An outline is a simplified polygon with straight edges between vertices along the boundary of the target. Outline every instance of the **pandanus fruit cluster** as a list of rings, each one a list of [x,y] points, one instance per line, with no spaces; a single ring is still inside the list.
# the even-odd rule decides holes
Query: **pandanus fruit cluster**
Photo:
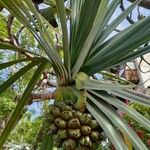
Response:
[[[98,123],[92,116],[90,113],[82,113],[79,111],[74,109],[70,106],[67,105],[63,102],[58,102],[54,105],[50,105],[49,108],[49,113],[46,114],[47,118],[47,123],[49,127],[48,126],[47,133],[49,134],[53,137],[54,145],[54,146],[59,148],[63,148],[63,150],[89,150],[96,149],[99,143],[102,139],[102,137],[100,133],[100,127]]]

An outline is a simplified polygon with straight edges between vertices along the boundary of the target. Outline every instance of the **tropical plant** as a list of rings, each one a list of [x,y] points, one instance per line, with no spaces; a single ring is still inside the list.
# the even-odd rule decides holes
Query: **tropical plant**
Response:
[[[24,107],[28,103],[30,95],[41,75],[47,68],[52,66],[57,78],[57,87],[54,96],[56,101],[59,100],[70,101],[75,102],[75,108],[82,112],[87,111],[95,118],[116,149],[121,150],[129,150],[128,143],[125,137],[131,141],[132,145],[135,149],[147,150],[148,149],[130,126],[118,114],[116,108],[126,113],[138,122],[145,128],[150,131],[150,121],[144,117],[134,109],[132,109],[119,100],[119,97],[130,100],[132,102],[138,103],[146,106],[150,106],[149,98],[145,98],[136,94],[132,89],[134,84],[129,84],[123,85],[106,80],[100,80],[92,79],[93,75],[97,73],[101,73],[105,70],[106,71],[110,68],[124,63],[150,52],[150,45],[144,46],[142,45],[150,41],[150,17],[147,17],[140,21],[128,27],[124,30],[116,34],[112,38],[110,35],[115,29],[132,11],[138,4],[141,0],[138,0],[130,6],[113,20],[111,18],[115,11],[121,0],[68,0],[69,6],[69,17],[66,13],[66,5],[64,4],[64,0],[55,0],[57,1],[46,0],[47,5],[55,5],[57,9],[57,15],[59,19],[62,31],[62,42],[63,46],[61,52],[63,53],[59,53],[58,47],[56,47],[51,34],[55,30],[49,23],[37,10],[35,6],[31,0],[14,0],[10,2],[9,0],[0,0],[0,5],[5,8],[31,32],[40,45],[40,49],[46,53],[44,55],[40,55],[36,52],[16,46],[3,43],[0,43],[0,49],[14,51],[25,55],[26,56],[31,56],[0,64],[0,69],[4,69],[9,66],[23,62],[30,62],[0,85],[0,94],[4,91],[12,84],[21,77],[28,71],[35,70],[14,111],[0,138],[0,149],[1,149],[11,131],[19,119]],[[44,136],[42,148],[45,149],[50,149],[53,142],[49,139],[49,132],[47,131]],[[83,141],[79,144],[84,145],[90,141],[88,137],[88,141],[83,139]],[[75,140],[73,143],[78,144]],[[69,146],[68,143],[64,146]],[[65,124],[64,119],[63,122]]]

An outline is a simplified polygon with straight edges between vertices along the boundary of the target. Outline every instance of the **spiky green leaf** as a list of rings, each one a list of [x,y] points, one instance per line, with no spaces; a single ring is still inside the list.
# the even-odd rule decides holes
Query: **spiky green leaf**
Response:
[[[128,149],[124,142],[123,138],[121,136],[117,130],[116,130],[111,122],[106,115],[102,113],[101,110],[100,110],[95,106],[88,102],[87,101],[86,106],[89,111],[94,117],[98,122],[99,124],[105,132],[106,134],[114,145],[117,150],[126,150]]]
[[[38,58],[37,60],[35,60],[30,63],[24,67],[22,68],[7,80],[3,83],[0,85],[0,93],[2,93],[4,91],[10,86],[23,75],[32,68],[40,63]]]
[[[131,142],[136,149],[148,150],[148,149],[142,141],[131,127],[122,119],[120,117],[113,108],[106,103],[104,103],[101,99],[95,98],[89,94],[87,94],[88,98],[105,114],[111,121],[115,126],[119,128],[121,132],[125,133],[131,141]]]

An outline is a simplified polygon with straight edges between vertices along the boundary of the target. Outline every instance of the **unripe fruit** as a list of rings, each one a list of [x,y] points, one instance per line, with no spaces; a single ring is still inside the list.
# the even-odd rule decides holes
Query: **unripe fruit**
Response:
[[[88,126],[82,126],[81,129],[81,131],[83,135],[87,135],[90,134],[91,130],[92,129]]]
[[[96,120],[92,120],[90,126],[92,130],[95,130],[99,128],[99,124],[98,123]]]
[[[62,145],[63,149],[64,150],[75,150],[76,144],[75,140],[69,139],[67,140],[65,140]]]
[[[80,123],[84,125],[90,125],[91,120],[87,114],[82,114],[84,115],[81,115],[80,119]]]
[[[62,109],[68,111],[72,111],[72,108],[70,106],[66,106]]]
[[[65,120],[67,121],[73,118],[73,113],[70,111],[64,111],[61,113],[61,117]]]
[[[80,129],[68,129],[68,133],[69,137],[74,139],[78,139],[82,136],[81,135]]]
[[[81,118],[82,114],[81,112],[77,111],[74,112],[74,117],[78,118],[79,120]]]
[[[79,141],[80,144],[84,146],[91,146],[92,144],[90,139],[89,136],[84,136],[86,137],[81,137],[81,139]]]
[[[69,119],[68,126],[69,128],[73,129],[80,128],[80,123],[78,118],[74,118],[70,120]]]
[[[62,119],[61,118],[57,118],[56,120],[55,118],[55,125],[61,129],[63,129],[67,127],[67,123]]]
[[[87,113],[82,113],[78,111],[74,110],[63,102],[55,102],[55,104],[49,107],[49,111],[45,118],[47,119],[45,123],[46,128],[45,128],[48,133],[52,136],[53,136],[54,141],[54,145],[56,148],[60,148],[64,150],[95,150],[97,147],[101,139],[101,135],[99,134],[100,130],[100,127],[97,121],[93,119],[92,115]]]
[[[55,119],[55,118],[51,113],[50,115],[46,116],[47,120],[49,123],[53,123]]]
[[[60,109],[60,108],[55,106],[51,106],[50,109],[50,113],[55,117],[56,117],[60,116],[60,112],[61,114]]]
[[[87,114],[87,116],[91,119],[92,119],[92,115],[91,114]]]
[[[92,132],[91,133],[91,140],[95,141],[99,140],[100,136],[100,134],[96,131]]]

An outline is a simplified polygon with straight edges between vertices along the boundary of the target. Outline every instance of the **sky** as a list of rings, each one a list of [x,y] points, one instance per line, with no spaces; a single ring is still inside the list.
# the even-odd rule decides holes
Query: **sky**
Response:
[[[131,24],[125,19],[117,28],[117,29],[122,30],[129,26]],[[139,8],[141,9],[139,9],[142,15],[146,16],[150,16],[150,10],[146,9],[142,7]],[[118,15],[122,13],[122,10],[118,7],[112,17],[111,20],[114,20]],[[137,21],[138,11],[137,12],[137,7],[133,10],[132,15],[132,19],[135,21]],[[131,3],[126,0],[124,0],[124,6],[125,8],[129,7]]]

